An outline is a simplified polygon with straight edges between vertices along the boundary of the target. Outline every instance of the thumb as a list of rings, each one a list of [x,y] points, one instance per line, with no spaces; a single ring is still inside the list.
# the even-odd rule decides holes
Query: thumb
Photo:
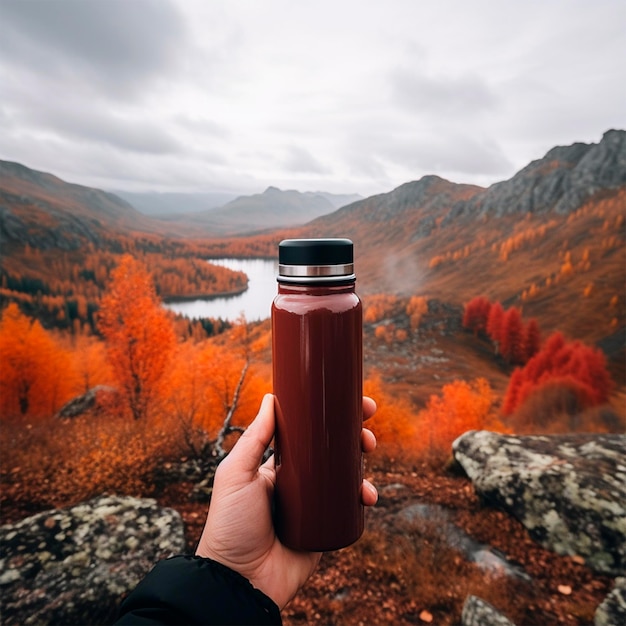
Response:
[[[274,435],[275,424],[274,405],[274,395],[266,394],[262,401],[258,414],[239,439],[225,460],[229,464],[236,464],[240,471],[251,473],[256,473],[262,462],[263,456]]]

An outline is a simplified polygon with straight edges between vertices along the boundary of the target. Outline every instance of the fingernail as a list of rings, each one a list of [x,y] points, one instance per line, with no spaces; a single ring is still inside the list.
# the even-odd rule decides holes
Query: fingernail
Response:
[[[376,488],[371,484],[367,482],[366,481],[365,486],[366,488],[370,494],[375,500],[376,502],[378,499],[378,493]]]

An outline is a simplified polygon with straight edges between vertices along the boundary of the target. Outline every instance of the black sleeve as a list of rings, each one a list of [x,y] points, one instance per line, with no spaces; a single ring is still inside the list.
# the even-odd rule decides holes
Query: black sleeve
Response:
[[[278,607],[269,597],[253,587],[247,579],[219,563],[206,558],[187,556],[177,556],[159,562],[122,603],[117,625],[133,625],[137,626],[182,624],[227,625],[251,624],[260,625],[278,625],[282,623]]]

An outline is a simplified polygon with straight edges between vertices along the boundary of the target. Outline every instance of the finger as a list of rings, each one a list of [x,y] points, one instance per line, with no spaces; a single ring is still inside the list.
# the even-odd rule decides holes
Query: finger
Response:
[[[371,506],[375,505],[378,499],[378,493],[375,487],[367,480],[363,480],[361,492],[361,499],[364,506]]]
[[[272,453],[261,466],[262,468],[266,468],[273,471],[275,470],[275,454],[273,451]]]
[[[363,427],[361,435],[362,449],[364,453],[368,453],[372,452],[376,449],[377,443],[376,437],[372,431]]]
[[[364,421],[371,418],[377,410],[377,406],[375,401],[371,398],[363,395],[363,417]]]
[[[236,464],[241,471],[255,473],[258,469],[262,462],[263,455],[269,444],[274,434],[275,423],[274,410],[274,395],[266,394],[262,401],[258,414],[239,439],[223,463],[228,461],[228,465]]]
[[[276,480],[275,459],[275,455],[273,454],[258,468],[258,474],[265,477],[268,481],[268,485],[270,485],[270,493],[275,487]]]

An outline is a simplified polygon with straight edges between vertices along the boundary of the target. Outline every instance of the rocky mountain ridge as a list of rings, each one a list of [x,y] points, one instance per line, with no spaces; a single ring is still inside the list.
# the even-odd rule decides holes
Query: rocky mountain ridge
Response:
[[[544,157],[533,161],[508,180],[496,183],[485,189],[477,186],[454,183],[434,175],[427,175],[416,181],[406,183],[387,193],[374,196],[353,203],[341,209],[324,221],[340,223],[348,216],[356,216],[365,221],[384,221],[418,210],[425,216],[444,217],[446,222],[465,217],[502,216],[516,214],[570,213],[578,208],[587,200],[599,192],[619,188],[626,185],[626,130],[608,130],[598,144],[575,143],[571,145],[552,148]]]
[[[457,184],[431,174],[404,184],[389,192],[354,201],[354,196],[313,192],[283,191],[271,186],[260,194],[235,198],[221,207],[158,219],[144,215],[127,202],[111,193],[65,182],[50,174],[35,171],[17,163],[0,161],[0,242],[26,242],[37,247],[59,247],[69,249],[79,246],[81,239],[98,243],[106,230],[120,233],[132,231],[174,236],[223,236],[296,226],[305,224],[313,232],[321,230],[351,232],[357,222],[367,225],[381,224],[381,232],[372,232],[373,242],[394,239],[405,245],[429,235],[435,227],[471,220],[519,215],[569,214],[595,195],[626,186],[626,130],[608,130],[598,144],[576,143],[551,149],[540,159],[533,161],[507,181],[498,182],[485,189],[474,185]],[[51,238],[50,230],[57,230],[56,235]]]
[[[624,267],[623,250],[624,232],[622,220],[626,206],[626,130],[607,131],[598,144],[577,144],[552,149],[542,158],[532,162],[510,179],[485,188],[456,184],[436,176],[427,176],[400,186],[394,190],[358,201],[311,222],[297,233],[303,237],[346,236],[354,240],[361,290],[365,293],[395,293],[405,295],[417,292],[461,303],[481,293],[506,303],[519,305],[524,289],[544,287],[543,296],[527,303],[528,314],[543,317],[547,327],[559,327],[566,318],[569,327],[564,332],[587,327],[596,314],[588,308],[594,299],[581,302],[578,295],[590,284],[603,289],[602,302],[623,293]],[[570,271],[568,279],[575,294],[563,289],[548,289],[561,274],[565,257],[581,260],[585,255],[593,260],[585,272]],[[563,312],[573,296],[581,307],[580,315],[563,318]],[[514,267],[506,262],[512,254],[515,258]]]
[[[600,191],[618,188],[626,183],[626,130],[608,130],[598,144],[575,143],[570,146],[554,147],[542,158],[532,162],[507,181],[496,183],[467,202],[465,206],[454,207],[450,215],[452,219],[464,213],[484,215],[502,215],[516,213],[547,213],[568,214],[580,207],[584,202]]]

